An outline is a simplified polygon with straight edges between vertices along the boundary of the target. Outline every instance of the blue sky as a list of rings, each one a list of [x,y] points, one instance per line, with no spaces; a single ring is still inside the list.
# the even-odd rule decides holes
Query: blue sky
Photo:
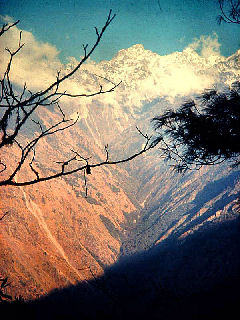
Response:
[[[117,15],[107,31],[101,44],[92,57],[95,61],[111,59],[120,49],[127,48],[137,43],[143,44],[145,48],[162,55],[168,54],[175,51],[181,51],[196,38],[202,35],[208,36],[215,32],[218,36],[222,54],[228,56],[235,52],[240,46],[240,26],[227,24],[218,25],[216,20],[219,10],[216,0],[36,0],[0,0],[0,14],[10,16],[21,21],[19,28],[32,32],[37,39],[44,42],[48,42],[56,46],[60,51],[60,57],[63,61],[67,56],[73,56],[78,59],[82,52],[82,44],[93,43],[95,36],[94,26],[102,26],[110,9]]]

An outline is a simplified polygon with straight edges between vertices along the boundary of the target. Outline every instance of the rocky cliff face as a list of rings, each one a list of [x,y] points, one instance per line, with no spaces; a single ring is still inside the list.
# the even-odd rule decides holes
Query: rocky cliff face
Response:
[[[123,232],[121,225],[124,220],[124,213],[129,213],[135,210],[135,206],[126,194],[117,178],[117,174],[122,175],[121,169],[113,169],[105,168],[96,170],[88,179],[88,196],[85,198],[85,185],[83,175],[72,175],[66,178],[33,186],[16,188],[12,187],[1,188],[1,214],[8,213],[1,222],[1,274],[10,276],[13,283],[12,287],[13,292],[29,297],[47,292],[55,287],[62,286],[97,275],[103,271],[103,267],[112,263],[116,260],[120,249]],[[48,166],[50,160],[67,156],[69,152],[69,142],[78,144],[80,128],[75,128],[72,132],[65,133],[54,140],[52,144],[45,142],[38,149],[41,155],[41,166],[37,163],[40,174],[51,170]],[[14,166],[15,159],[12,153],[10,158],[8,149],[5,155],[8,164]],[[100,150],[93,146],[90,150],[98,155]],[[25,176],[32,174],[26,169]]]
[[[199,171],[188,173],[184,176],[177,175],[162,161],[158,150],[156,149],[126,164],[96,168],[87,177],[88,196],[85,198],[85,183],[82,173],[28,187],[2,187],[0,207],[1,214],[8,213],[1,222],[0,276],[9,276],[12,283],[10,293],[32,298],[46,293],[57,287],[62,287],[95,277],[103,272],[105,266],[113,264],[120,255],[130,254],[156,246],[166,242],[184,238],[197,229],[237,215],[237,199],[240,187],[239,182],[239,172],[232,170],[227,166],[219,166],[215,168],[203,168]],[[78,110],[82,118],[77,124],[68,130],[43,140],[36,151],[36,165],[40,173],[54,172],[57,166],[56,161],[70,157],[72,148],[85,156],[90,156],[93,163],[106,157],[103,145],[109,144],[109,155],[111,160],[123,158],[140,149],[145,140],[135,128],[136,124],[143,132],[151,130],[149,120],[170,106],[175,107],[185,99],[216,83],[226,84],[236,80],[239,75],[238,62],[239,52],[229,58],[219,57],[208,59],[201,57],[191,49],[163,57],[144,49],[141,44],[119,52],[111,61],[104,61],[98,64],[92,63],[85,66],[82,74],[73,76],[72,83],[93,90],[100,82],[109,83],[100,77],[116,82],[122,80],[115,92],[90,99],[76,102],[63,101],[63,108],[73,118]],[[18,151],[14,147],[5,149],[2,155],[9,167],[13,167],[18,158]],[[37,116],[45,126],[54,121],[57,115],[47,109],[41,109]],[[33,134],[38,128],[31,127],[23,135]],[[27,167],[23,175],[32,175]]]

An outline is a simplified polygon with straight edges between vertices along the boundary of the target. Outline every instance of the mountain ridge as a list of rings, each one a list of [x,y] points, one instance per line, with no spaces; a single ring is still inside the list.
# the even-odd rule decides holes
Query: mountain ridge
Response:
[[[193,231],[190,227],[201,227],[223,219],[226,213],[232,212],[240,190],[238,181],[239,173],[224,166],[213,168],[203,168],[197,172],[191,172],[182,177],[171,171],[169,166],[162,162],[158,149],[149,151],[140,158],[118,166],[95,168],[87,178],[88,195],[86,195],[84,175],[76,174],[50,182],[24,188],[24,196],[21,189],[6,186],[1,189],[1,214],[9,212],[1,222],[1,254],[0,273],[2,277],[7,276],[12,280],[11,294],[23,296],[27,299],[46,294],[55,288],[62,288],[79,281],[78,271],[86,281],[102,274],[107,266],[111,265],[122,255],[128,255],[165,243],[173,238],[185,238]],[[55,162],[70,158],[72,148],[85,157],[90,156],[91,164],[106,158],[105,145],[109,144],[109,159],[122,159],[139,150],[145,142],[144,138],[136,129],[136,124],[143,133],[151,131],[149,120],[167,108],[176,107],[185,99],[190,98],[196,87],[182,82],[183,61],[188,61],[187,78],[195,80],[198,90],[211,82],[205,81],[208,77],[201,65],[194,71],[197,63],[188,62],[200,57],[188,52],[171,56],[172,61],[165,61],[165,66],[156,67],[162,58],[143,49],[140,44],[131,49],[146,53],[146,58],[126,57],[126,50],[122,50],[120,57],[116,56],[115,60],[84,66],[82,76],[74,75],[69,82],[72,86],[88,88],[88,92],[94,88],[98,89],[99,81],[111,87],[111,81],[119,81],[122,75],[123,81],[114,92],[84,100],[77,99],[71,104],[68,99],[62,101],[64,109],[70,116],[80,110],[80,120],[74,127],[41,141],[36,149],[35,163],[41,175],[56,171],[60,166]],[[210,80],[233,81],[239,74],[235,66],[238,60],[239,51],[236,55],[219,62],[224,71],[217,76],[219,71],[214,63],[209,72]],[[46,127],[58,119],[55,113],[48,108],[41,108],[35,117]],[[14,167],[18,160],[17,146],[3,149],[2,159],[10,166]],[[224,182],[223,186],[216,190],[216,194],[207,193],[205,201],[200,196],[209,183],[219,181]],[[38,127],[32,124],[23,131],[24,139],[37,132]],[[30,176],[34,174],[27,165],[22,178]],[[180,82],[180,87],[169,95],[169,89]],[[178,60],[179,70],[174,72],[174,59]],[[160,69],[165,74],[165,78],[161,79]],[[181,91],[186,84],[187,90]],[[196,205],[196,199],[200,199]]]

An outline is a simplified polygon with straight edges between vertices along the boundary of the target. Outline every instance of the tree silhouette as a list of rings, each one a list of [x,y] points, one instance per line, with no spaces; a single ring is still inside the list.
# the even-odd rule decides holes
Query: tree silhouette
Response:
[[[233,167],[240,166],[240,160],[240,82],[236,82],[225,92],[219,93],[215,90],[206,90],[196,101],[192,100],[185,103],[176,111],[170,110],[159,116],[152,119],[157,135],[154,140],[155,144],[161,142],[161,149],[165,160],[174,160],[174,167],[180,172],[190,169],[198,169],[204,165],[213,165],[218,164],[227,160],[232,162]],[[219,7],[221,13],[217,18],[219,25],[223,22],[236,24],[240,24],[240,0],[218,0]]]
[[[105,89],[100,85],[99,89],[95,92],[74,94],[60,90],[60,85],[78,71],[89,58],[98,46],[106,30],[115,17],[111,9],[104,25],[100,30],[95,27],[96,41],[89,50],[88,45],[83,45],[84,55],[80,62],[71,71],[64,75],[58,72],[56,76],[56,80],[45,89],[33,93],[24,85],[21,91],[15,89],[14,84],[11,80],[11,68],[15,57],[24,45],[21,40],[22,34],[20,31],[19,43],[15,51],[5,48],[9,54],[9,61],[5,71],[0,81],[0,88],[1,92],[0,101],[0,151],[15,144],[19,149],[21,154],[13,169],[8,166],[8,163],[0,158],[0,173],[4,176],[0,182],[0,186],[6,185],[21,186],[29,185],[71,174],[82,170],[87,174],[91,174],[91,168],[104,165],[116,164],[130,160],[145,152],[153,147],[149,138],[142,134],[146,140],[146,144],[141,150],[130,156],[124,159],[114,161],[110,161],[107,146],[105,147],[106,157],[104,161],[96,163],[90,163],[88,157],[84,157],[74,150],[69,150],[70,155],[69,158],[58,162],[59,168],[54,174],[43,176],[38,172],[35,160],[36,152],[36,147],[41,140],[48,136],[67,129],[75,125],[79,118],[79,115],[76,120],[67,119],[59,103],[62,96],[67,96],[72,98],[79,97],[90,97],[111,92],[116,89],[120,83],[116,84],[109,80],[108,81],[111,85],[110,89]],[[59,121],[46,128],[40,122],[33,119],[32,116],[40,107],[52,107],[52,110],[57,110],[61,117]],[[38,133],[30,142],[26,142],[24,146],[18,139],[25,125],[32,121],[38,128]],[[16,178],[19,173],[23,171],[23,165],[27,165],[33,174],[34,178],[29,180],[17,181]],[[12,24],[4,24],[0,31],[1,36],[19,23],[19,20]],[[75,164],[75,168],[68,169],[70,164]],[[12,171],[6,175],[7,169]]]
[[[194,168],[197,169],[204,165],[211,165],[218,164],[229,159],[233,166],[238,166],[240,162],[240,83],[236,82],[225,92],[218,93],[215,89],[206,91],[194,101],[194,99],[185,103],[176,111],[170,110],[161,115],[154,118],[153,121],[157,135],[155,139],[155,143],[161,142],[160,148],[163,152],[165,159],[175,161],[174,167],[179,171],[183,171]]]
[[[240,24],[240,0],[218,0],[219,6],[221,13],[218,17],[218,23],[220,24],[223,22],[229,23]]]

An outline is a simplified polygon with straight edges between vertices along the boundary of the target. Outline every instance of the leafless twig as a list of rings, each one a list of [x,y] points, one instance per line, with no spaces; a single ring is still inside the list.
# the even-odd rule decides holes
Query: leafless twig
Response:
[[[9,214],[9,212],[4,213],[0,218],[0,221],[4,219],[5,216]]]
[[[18,47],[14,50],[6,49],[9,55],[9,61],[5,72],[0,82],[0,89],[1,93],[0,104],[2,111],[0,119],[0,149],[6,146],[16,145],[20,151],[20,155],[9,175],[0,181],[0,186],[8,185],[17,186],[24,186],[50,180],[61,177],[81,171],[84,173],[86,196],[87,194],[87,184],[86,175],[91,174],[93,168],[105,165],[112,165],[127,162],[144,153],[154,147],[150,137],[144,134],[137,128],[139,132],[146,140],[145,146],[139,151],[128,157],[114,161],[109,161],[109,154],[108,145],[105,146],[106,159],[97,163],[90,163],[90,157],[84,157],[73,149],[74,156],[62,160],[57,162],[61,166],[57,172],[44,176],[36,167],[37,149],[40,140],[65,130],[75,125],[79,119],[79,114],[76,120],[71,119],[67,119],[59,103],[61,98],[65,96],[73,98],[78,97],[90,97],[111,92],[117,88],[121,82],[116,83],[101,76],[97,76],[112,84],[110,88],[104,89],[101,84],[96,92],[72,94],[66,91],[60,91],[60,85],[77,72],[92,54],[99,44],[106,30],[115,17],[111,9],[101,30],[95,27],[96,39],[95,43],[90,48],[87,44],[83,46],[84,56],[76,66],[66,74],[62,75],[60,71],[57,71],[56,80],[45,89],[35,92],[31,92],[27,87],[26,82],[20,92],[16,92],[11,81],[11,68],[15,57],[23,47],[22,40],[22,32],[20,32]],[[61,119],[47,128],[38,120],[34,120],[34,115],[40,107],[54,107],[58,109]],[[38,131],[32,139],[24,144],[18,139],[21,131],[29,120],[36,124]],[[24,180],[16,179],[17,176],[23,169],[25,163],[34,174],[34,179]],[[20,21],[17,21],[10,25],[4,25],[0,32],[1,35],[16,25]],[[8,163],[0,160],[0,172],[6,171]]]

